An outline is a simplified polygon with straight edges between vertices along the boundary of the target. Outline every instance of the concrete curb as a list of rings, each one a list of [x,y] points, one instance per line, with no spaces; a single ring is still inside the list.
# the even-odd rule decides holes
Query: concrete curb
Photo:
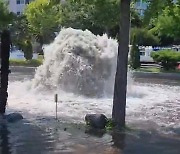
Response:
[[[133,76],[136,78],[151,78],[164,79],[179,80],[180,82],[180,73],[159,73],[145,72],[133,72]]]
[[[19,66],[10,66],[11,73],[12,72],[34,72],[35,71],[37,67],[33,67]]]

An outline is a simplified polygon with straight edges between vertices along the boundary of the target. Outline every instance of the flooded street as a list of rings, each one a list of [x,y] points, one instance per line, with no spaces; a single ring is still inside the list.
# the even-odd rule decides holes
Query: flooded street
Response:
[[[35,91],[30,88],[31,82],[29,80],[33,78],[34,70],[23,69],[21,70],[16,70],[11,72],[9,86],[9,95],[7,113],[16,112],[20,112],[24,116],[24,120],[14,123],[9,123],[3,122],[0,126],[0,153],[5,154],[72,154],[122,154],[145,154],[179,154],[180,150],[180,95],[180,83],[176,80],[165,80],[142,78],[135,78],[128,91],[127,102],[127,123],[128,129],[124,132],[111,132],[106,133],[102,131],[96,132],[85,127],[84,116],[88,113],[103,113],[110,117],[111,117],[112,102],[112,97],[94,98],[87,98],[83,96],[78,96],[71,93],[66,93],[62,91],[57,92],[59,96],[58,109],[58,120],[55,120],[55,113],[54,92],[48,91]]]

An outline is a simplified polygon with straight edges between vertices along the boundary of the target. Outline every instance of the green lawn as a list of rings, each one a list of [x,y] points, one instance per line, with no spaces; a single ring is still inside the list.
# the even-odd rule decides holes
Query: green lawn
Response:
[[[38,58],[40,59],[28,60],[10,60],[10,65],[13,66],[24,66],[35,67],[40,66],[43,62],[43,58]],[[134,70],[140,72],[145,72],[158,73],[162,72],[167,73],[180,73],[180,70],[172,70],[166,71],[160,68],[154,67],[145,67],[147,68],[143,67],[145,68],[141,68]]]
[[[141,72],[146,72],[159,73],[161,72],[166,73],[180,73],[180,70],[169,70],[167,71],[160,68],[154,67],[148,67],[144,68],[140,68],[135,70]]]
[[[28,66],[35,67],[39,66],[43,63],[43,59],[34,59],[32,60],[10,60],[10,65],[13,66]]]

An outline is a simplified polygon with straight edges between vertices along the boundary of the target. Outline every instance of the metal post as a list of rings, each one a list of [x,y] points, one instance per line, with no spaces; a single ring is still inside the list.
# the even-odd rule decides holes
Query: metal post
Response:
[[[4,114],[5,112],[7,101],[8,94],[7,90],[8,86],[8,82],[9,66],[9,61],[10,47],[11,43],[10,36],[10,32],[8,30],[4,30],[1,35],[1,51],[0,49],[1,53],[1,67],[0,78],[1,76],[0,82],[1,86],[0,84],[0,114]]]
[[[57,119],[57,106],[58,98],[58,94],[55,94],[55,98],[56,108],[56,121]]]

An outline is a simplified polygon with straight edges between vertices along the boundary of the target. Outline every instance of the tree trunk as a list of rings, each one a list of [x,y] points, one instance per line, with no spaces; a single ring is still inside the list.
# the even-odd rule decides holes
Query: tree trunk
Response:
[[[130,0],[121,0],[120,7],[120,24],[119,43],[118,50],[117,67],[115,79],[114,92],[113,104],[112,117],[113,121],[116,123],[118,128],[121,128],[125,126],[125,122],[126,106],[126,101],[127,81],[127,67],[128,61],[129,41],[129,37],[130,17]]]
[[[5,112],[7,100],[8,95],[7,90],[8,86],[8,82],[9,66],[9,56],[11,40],[10,39],[10,35],[9,31],[5,30],[4,30],[1,37],[1,78],[0,82],[1,80],[0,91],[0,114],[4,114]]]
[[[44,54],[43,49],[44,39],[42,35],[38,35],[38,42],[40,45],[40,51],[37,52],[42,55]]]

